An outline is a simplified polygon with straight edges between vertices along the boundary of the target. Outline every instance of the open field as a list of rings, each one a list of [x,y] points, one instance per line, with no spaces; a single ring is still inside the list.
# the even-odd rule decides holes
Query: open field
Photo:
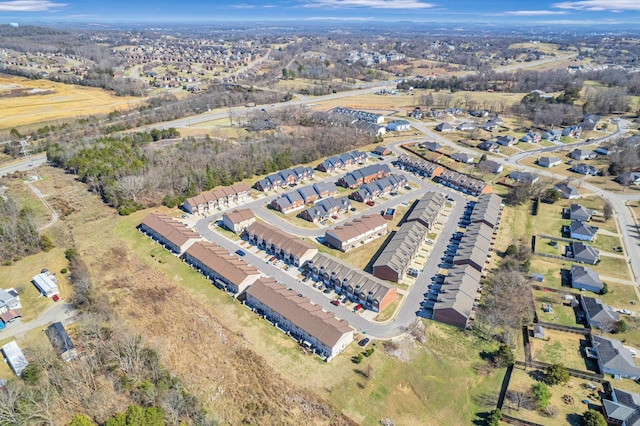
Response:
[[[4,97],[0,106],[0,130],[45,124],[60,121],[71,120],[96,114],[106,114],[114,110],[134,108],[143,99],[132,97],[117,97],[106,91],[101,89],[54,82],[47,80],[32,80],[20,77],[0,75],[0,88],[4,85],[12,85],[27,89],[32,94],[28,96]]]

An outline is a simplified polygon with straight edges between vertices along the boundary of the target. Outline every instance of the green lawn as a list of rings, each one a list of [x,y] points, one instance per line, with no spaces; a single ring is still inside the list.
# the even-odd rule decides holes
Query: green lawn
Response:
[[[622,242],[620,238],[616,236],[605,235],[597,234],[595,240],[589,244],[600,250],[609,252],[613,252],[613,247],[623,247]]]
[[[601,275],[626,280],[630,280],[628,270],[627,263],[624,259],[611,257],[607,256],[601,256],[600,261],[593,269]]]
[[[630,301],[638,302],[637,296],[632,285],[622,284],[610,282],[607,282],[609,292],[605,295],[597,296],[602,299],[604,303],[616,308],[624,308],[633,310],[633,305],[630,304]],[[606,278],[602,281],[606,282]]]
[[[533,294],[536,305],[536,311],[540,321],[575,327],[583,327],[577,323],[574,309],[570,306],[563,305],[562,294],[548,291],[533,290]],[[552,312],[544,312],[542,308],[543,303],[550,304],[552,308]],[[571,293],[573,290],[568,289],[567,294]]]

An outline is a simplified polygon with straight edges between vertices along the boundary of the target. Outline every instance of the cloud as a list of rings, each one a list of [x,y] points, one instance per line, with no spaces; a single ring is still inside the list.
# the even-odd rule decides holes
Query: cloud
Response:
[[[503,15],[518,16],[533,16],[554,15],[561,15],[569,13],[565,11],[536,10],[520,10],[518,11],[507,11],[503,13]]]
[[[434,4],[422,2],[419,0],[311,0],[303,7],[310,7],[319,8],[323,7],[330,8],[352,8],[361,7],[383,9],[421,9],[434,7]]]
[[[58,9],[66,6],[66,4],[60,3],[55,3],[48,0],[16,0],[12,1],[0,1],[0,12],[36,12],[47,11],[53,9]]]
[[[231,5],[232,8],[239,9],[252,9],[256,6],[252,4],[241,3],[243,4],[239,4]]]
[[[320,17],[307,17],[302,20],[309,21],[350,21],[354,22],[371,21],[377,19],[373,17],[329,17],[324,16]]]
[[[552,7],[562,9],[568,9],[592,11],[607,11],[618,12],[627,10],[632,11],[640,11],[640,2],[637,0],[581,0],[577,1],[567,1],[553,4]]]

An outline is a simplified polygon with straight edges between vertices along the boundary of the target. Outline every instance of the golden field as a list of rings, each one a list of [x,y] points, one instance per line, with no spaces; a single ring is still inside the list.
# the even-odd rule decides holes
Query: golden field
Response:
[[[117,109],[127,109],[135,107],[143,99],[132,97],[118,97],[103,89],[59,83],[46,80],[32,80],[21,77],[0,74],[0,130],[36,125],[41,125],[99,114],[106,114]]]

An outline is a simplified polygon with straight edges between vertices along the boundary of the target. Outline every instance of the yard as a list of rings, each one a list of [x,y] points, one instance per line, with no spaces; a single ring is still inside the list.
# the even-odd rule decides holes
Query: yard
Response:
[[[576,314],[575,310],[572,306],[563,304],[564,299],[563,298],[564,294],[549,291],[537,290],[532,291],[536,307],[536,312],[540,322],[552,323],[574,327],[584,327],[576,321]],[[543,304],[547,304],[551,307],[551,311],[546,312],[543,308]],[[566,294],[571,294],[576,291],[568,288]]]
[[[584,335],[549,329],[545,327],[545,339],[530,338],[532,357],[533,360],[552,364],[561,363],[566,367],[584,371],[593,370],[596,366],[589,361],[589,365],[582,348],[590,345]]]

